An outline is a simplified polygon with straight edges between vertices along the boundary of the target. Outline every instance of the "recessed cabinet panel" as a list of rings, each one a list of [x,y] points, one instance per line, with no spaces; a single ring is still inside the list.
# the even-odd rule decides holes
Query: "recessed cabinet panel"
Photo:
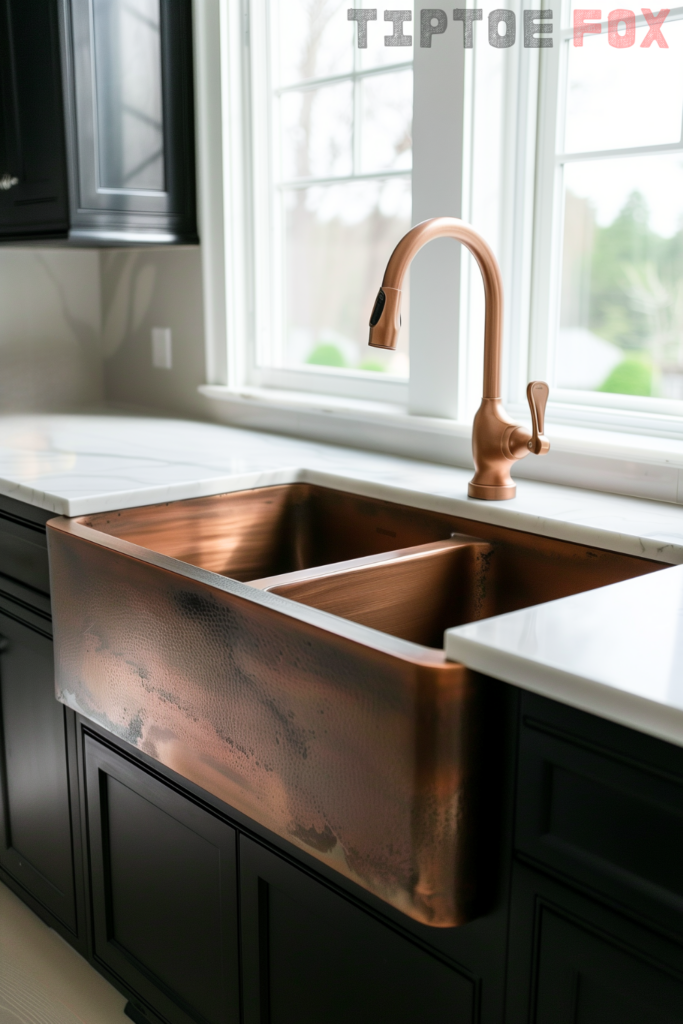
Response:
[[[46,594],[50,593],[49,565],[45,529],[39,525],[19,521],[14,518],[5,517],[0,514],[0,574],[10,577],[22,584]]]
[[[683,933],[683,862],[680,851],[683,828],[683,750],[529,693],[522,695],[522,709],[516,847],[524,855],[599,892],[670,929]]]
[[[174,1024],[199,1020],[215,1024],[234,1024],[239,1017],[237,942],[235,830],[139,767],[87,736],[85,746],[89,840],[92,868],[95,959],[120,979],[151,1009]]]
[[[648,956],[620,947],[618,937],[611,943],[588,927],[581,927],[548,908],[543,908],[539,922],[539,952],[536,1024],[667,1024],[679,1024],[683,1019],[683,975],[676,975],[649,963]]]
[[[113,777],[106,780],[106,794],[109,830],[109,860],[113,941],[132,957],[143,963],[188,1005],[194,1004],[206,1019],[220,1019],[220,1003],[215,1001],[212,981],[221,974],[221,926],[220,903],[212,898],[220,891],[221,873],[220,849],[157,806]],[[184,922],[183,942],[168,942],[168,936],[176,932],[180,921]],[[200,957],[187,954],[193,948],[203,948],[205,955]],[[170,853],[164,861],[158,858],[159,849],[165,847]],[[153,845],[145,842],[149,835],[155,836]],[[138,827],[142,819],[146,822],[144,830]],[[195,912],[202,908],[201,919]],[[184,884],[177,885],[180,876]]]
[[[507,976],[506,1024],[638,1024],[681,1024],[683,1020],[683,958],[680,944],[640,924],[631,917],[614,912],[599,901],[516,863],[513,868],[509,954]]]
[[[242,908],[245,1024],[380,1024],[414,1024],[418,1022],[469,1024],[474,1020],[474,982],[401,936],[322,884],[252,841],[240,837],[240,869]]]
[[[683,866],[681,862],[680,840],[683,835],[683,800],[678,804],[667,799],[669,794],[653,780],[653,788],[659,789],[658,798],[647,800],[642,794],[615,784],[609,785],[590,776],[556,766],[549,766],[549,835],[581,856],[581,852],[663,888],[683,898]]]
[[[0,773],[0,866],[73,933],[76,929],[76,918],[69,769],[67,759],[67,733],[64,708],[55,700],[52,644],[49,638],[7,615],[0,614],[2,653],[0,660],[0,702],[2,733]]]

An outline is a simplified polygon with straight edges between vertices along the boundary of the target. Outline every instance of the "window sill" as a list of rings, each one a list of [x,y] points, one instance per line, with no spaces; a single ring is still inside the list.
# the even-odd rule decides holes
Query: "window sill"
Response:
[[[215,419],[245,428],[266,431],[465,468],[472,468],[471,423],[410,414],[401,406],[310,393],[248,387],[235,389],[220,385],[201,385],[198,392],[217,403]],[[514,468],[515,477],[683,504],[683,441],[549,422],[546,430],[552,446],[547,458],[526,458]]]

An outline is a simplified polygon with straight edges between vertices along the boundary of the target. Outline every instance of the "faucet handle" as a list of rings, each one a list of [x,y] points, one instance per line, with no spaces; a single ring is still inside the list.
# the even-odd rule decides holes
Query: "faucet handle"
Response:
[[[532,436],[528,443],[529,450],[534,454],[539,455],[546,454],[550,447],[550,443],[544,435],[544,423],[545,411],[549,395],[549,386],[544,381],[533,381],[528,384],[527,391],[527,397],[531,413],[532,427]]]

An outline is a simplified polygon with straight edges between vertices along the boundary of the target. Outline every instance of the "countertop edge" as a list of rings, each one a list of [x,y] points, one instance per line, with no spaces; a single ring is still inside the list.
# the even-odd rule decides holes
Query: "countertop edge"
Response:
[[[619,689],[614,686],[535,661],[447,631],[445,645],[446,659],[463,663],[472,670],[491,676],[518,687],[679,746],[683,746],[683,710]]]

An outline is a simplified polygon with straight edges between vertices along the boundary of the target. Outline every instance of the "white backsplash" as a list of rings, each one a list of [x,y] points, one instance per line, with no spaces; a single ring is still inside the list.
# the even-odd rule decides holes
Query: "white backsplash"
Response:
[[[22,248],[7,247],[0,249],[0,410],[4,413],[61,410],[95,405],[103,400],[99,253],[87,250]]]

